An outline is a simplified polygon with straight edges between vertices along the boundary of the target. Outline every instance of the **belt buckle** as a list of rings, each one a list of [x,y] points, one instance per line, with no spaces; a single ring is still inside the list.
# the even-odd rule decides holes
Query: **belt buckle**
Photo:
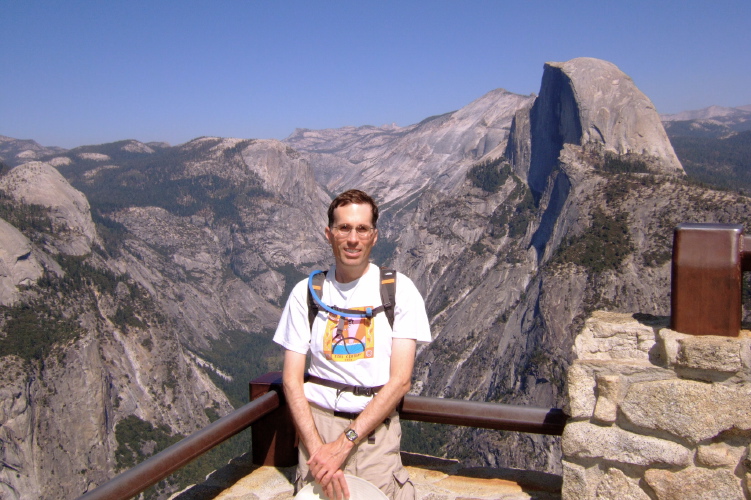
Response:
[[[371,387],[355,386],[353,389],[353,394],[356,396],[364,396],[369,397],[373,396],[373,391]]]

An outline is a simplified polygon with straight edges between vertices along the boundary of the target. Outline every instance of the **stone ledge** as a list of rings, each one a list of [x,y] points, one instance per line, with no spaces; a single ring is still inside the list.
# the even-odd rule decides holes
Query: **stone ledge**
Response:
[[[402,452],[402,458],[417,491],[417,500],[561,500],[562,476],[541,472],[500,468],[466,468],[458,461]],[[281,468],[252,465],[250,456],[246,454],[233,460],[226,466],[210,474],[204,483],[192,486],[172,496],[170,500],[291,500],[293,496],[293,485],[295,467]]]
[[[658,336],[667,357],[668,365],[675,369],[680,376],[707,381],[721,381],[733,376],[742,381],[747,381],[751,379],[751,332],[743,329],[738,337],[698,336],[685,334],[665,328],[659,332]]]
[[[743,330],[738,337],[686,335],[669,329],[665,321],[651,316],[596,312],[588,319],[574,346],[574,360],[568,371],[568,400],[566,404],[572,418],[566,426],[562,439],[563,473],[562,499],[569,500],[671,500],[704,499],[742,500],[751,498],[751,418],[747,404],[751,396],[751,334]]]

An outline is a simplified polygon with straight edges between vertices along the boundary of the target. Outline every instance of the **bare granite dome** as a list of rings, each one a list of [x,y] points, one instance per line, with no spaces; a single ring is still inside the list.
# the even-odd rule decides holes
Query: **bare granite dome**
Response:
[[[565,144],[591,147],[618,154],[633,154],[650,157],[654,170],[664,173],[683,175],[684,171],[668,138],[654,105],[636,86],[632,80],[612,63],[594,58],[577,58],[563,63],[549,62],[545,64],[539,97],[530,109],[521,109],[515,116],[507,151],[517,173],[528,180],[529,185],[537,196],[543,191],[553,168],[557,165]]]
[[[29,204],[40,205],[48,208],[55,222],[67,228],[60,240],[55,243],[59,250],[70,255],[83,255],[91,252],[91,244],[96,240],[96,229],[91,217],[89,202],[81,192],[72,187],[64,177],[51,165],[41,162],[30,162],[15,167],[6,175],[0,179],[0,188],[16,199]]]
[[[632,79],[611,62],[583,57],[560,63],[550,62],[546,64],[545,73],[559,71],[568,79],[575,101],[578,105],[578,119],[581,129],[581,144],[592,143],[602,143],[606,149],[620,154],[631,153],[645,154],[662,159],[664,168],[670,171],[683,172],[683,168],[676,156],[664,130],[659,116],[650,99],[637,88]]]

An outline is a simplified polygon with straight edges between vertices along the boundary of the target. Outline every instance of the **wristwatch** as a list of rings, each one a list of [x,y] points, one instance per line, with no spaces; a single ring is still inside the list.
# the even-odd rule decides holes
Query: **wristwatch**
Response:
[[[349,428],[344,433],[345,437],[350,441],[354,443],[359,437],[358,433],[353,429]]]

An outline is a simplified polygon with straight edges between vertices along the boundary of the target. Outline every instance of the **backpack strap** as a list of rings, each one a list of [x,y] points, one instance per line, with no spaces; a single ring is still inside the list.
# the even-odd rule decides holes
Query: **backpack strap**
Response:
[[[393,330],[395,311],[394,313],[395,304],[396,282],[396,270],[385,268],[380,268],[380,275],[381,279],[380,292],[383,306],[391,327]]]
[[[314,321],[320,309],[317,302],[313,297],[311,291],[311,287],[321,301],[322,297],[323,289],[323,283],[326,277],[327,271],[322,271],[311,276],[312,283],[308,290],[308,317],[311,330],[314,322]]]
[[[372,317],[381,312],[385,312],[390,325],[393,329],[394,316],[396,281],[396,272],[392,269],[380,268],[380,293],[382,305],[372,309],[368,308],[365,312],[358,310],[345,309],[324,305],[322,301],[323,285],[327,271],[315,271],[309,276],[308,291],[308,314],[309,324],[311,329],[317,315],[322,308],[334,313],[341,313],[345,316],[366,317]]]

